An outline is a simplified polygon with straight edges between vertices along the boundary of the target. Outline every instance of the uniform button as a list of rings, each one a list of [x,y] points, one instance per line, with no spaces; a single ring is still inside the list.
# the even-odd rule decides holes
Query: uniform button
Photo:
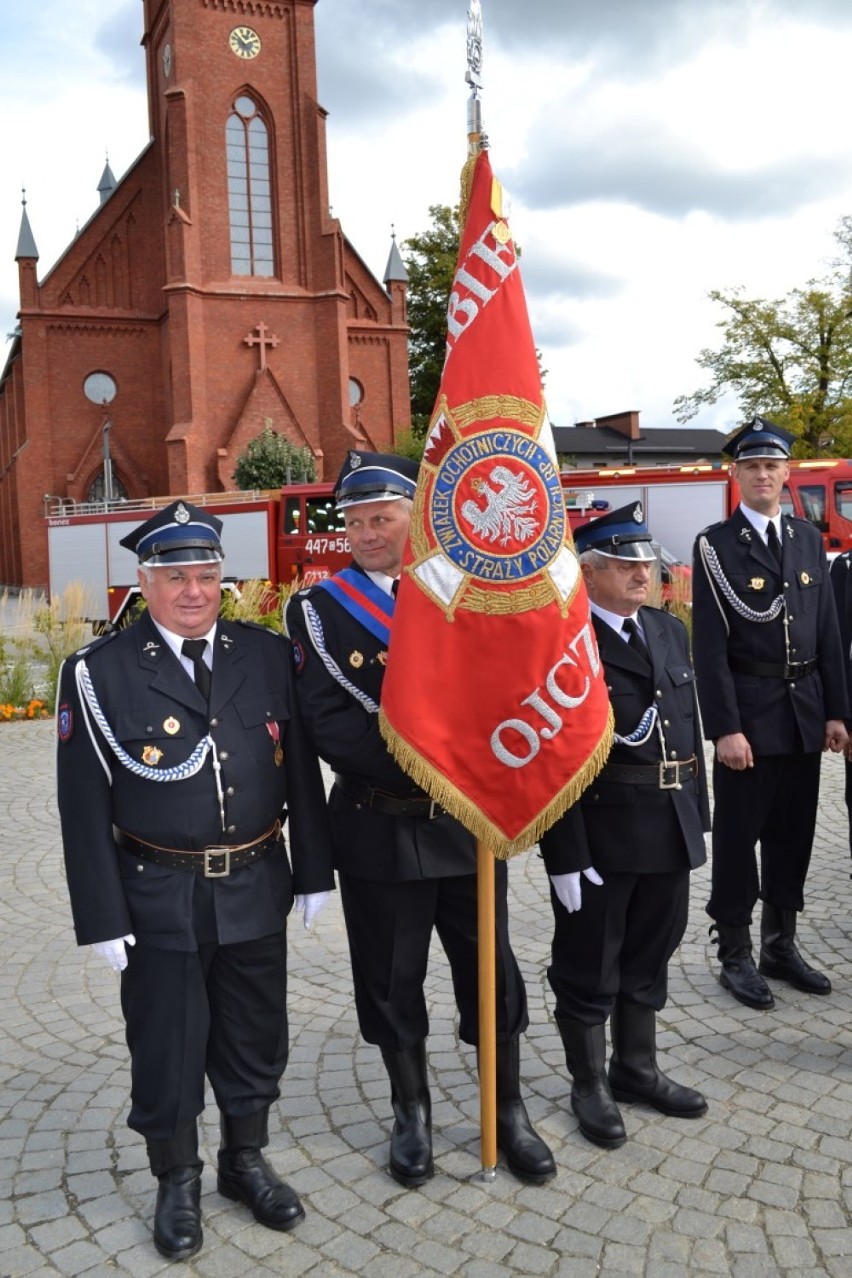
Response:
[[[670,721],[666,718],[663,722],[663,726],[666,727],[670,726]]]
[[[674,750],[670,750],[670,757],[674,759],[675,758],[677,757],[677,751],[673,749]]]
[[[233,786],[227,787],[226,793],[227,797],[233,797],[235,790]]]
[[[210,727],[218,727],[219,722],[218,718],[213,717],[210,721]]]
[[[232,834],[236,832],[236,827],[235,825],[231,825],[227,827],[227,833],[231,833]]]
[[[790,585],[790,583],[786,581],[784,583],[784,590],[789,589]]]
[[[272,717],[272,713],[270,710],[266,710],[265,715],[268,720]]]
[[[795,619],[793,616],[788,614],[788,621],[792,623]]]
[[[658,698],[662,696],[662,693],[660,689],[655,690],[655,696]]]
[[[146,733],[150,734],[154,731],[152,725],[146,725]]]
[[[222,761],[226,761],[229,757],[229,753],[226,751],[220,751],[219,756]]]
[[[142,873],[144,870],[144,865],[140,863],[136,865],[137,872]]]
[[[793,647],[791,649],[791,653],[794,654],[797,652],[797,648]]]

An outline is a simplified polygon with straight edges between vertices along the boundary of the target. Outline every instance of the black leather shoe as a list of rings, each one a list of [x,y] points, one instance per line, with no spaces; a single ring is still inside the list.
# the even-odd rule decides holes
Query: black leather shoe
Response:
[[[522,1099],[498,1101],[497,1110],[497,1145],[504,1155],[509,1169],[518,1179],[533,1184],[542,1184],[552,1179],[556,1174],[556,1166],[551,1150],[533,1128]]]
[[[775,1000],[769,988],[757,970],[753,960],[749,926],[717,923],[710,927],[711,936],[715,928],[718,934],[718,956],[722,965],[719,979],[722,986],[730,991],[734,997],[744,1005],[760,1010],[771,1010],[775,1005]]]
[[[656,1010],[651,1006],[618,999],[611,1014],[612,1053],[608,1073],[613,1096],[619,1102],[647,1104],[669,1117],[698,1118],[707,1112],[707,1102],[701,1093],[694,1089],[677,1084],[658,1068],[656,1054]]]
[[[199,1167],[175,1167],[158,1177],[159,1184],[154,1221],[154,1243],[159,1254],[170,1260],[185,1260],[195,1255],[202,1247],[203,1237],[201,1225],[200,1202],[201,1176]]]
[[[256,1220],[267,1228],[280,1231],[287,1231],[299,1223],[305,1216],[304,1209],[296,1193],[280,1179],[264,1159],[259,1149],[241,1149],[237,1150],[220,1150],[218,1156],[218,1191],[229,1199],[242,1202],[250,1207]]]
[[[625,1127],[605,1074],[606,1040],[604,1023],[589,1026],[580,1021],[559,1017],[557,1022],[566,1052],[566,1063],[572,1076],[571,1105],[583,1136],[591,1142],[603,1148],[617,1148],[624,1144],[627,1138]]]
[[[428,1084],[425,1044],[425,1040],[408,1048],[397,1051],[386,1048],[380,1049],[391,1085],[391,1099],[395,1119],[391,1135],[389,1169],[391,1176],[400,1184],[407,1188],[419,1187],[434,1176],[431,1124],[431,1102]]]
[[[803,958],[795,943],[797,916],[795,910],[776,907],[764,902],[761,923],[761,947],[759,965],[759,972],[768,977],[784,981],[795,988],[807,993],[827,996],[831,991],[831,982],[826,976],[812,968]]]
[[[533,1128],[521,1096],[520,1083],[520,1040],[516,1037],[496,1045],[496,1086],[497,1108],[496,1117],[497,1143],[505,1158],[509,1169],[518,1179],[533,1184],[543,1184],[556,1176],[556,1167],[551,1150]]]

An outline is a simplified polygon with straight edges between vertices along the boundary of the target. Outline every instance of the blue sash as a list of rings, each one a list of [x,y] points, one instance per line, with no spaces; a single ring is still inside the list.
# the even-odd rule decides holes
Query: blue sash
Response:
[[[341,607],[385,646],[389,643],[395,599],[374,583],[368,576],[351,568],[345,568],[333,576],[320,581],[318,585],[325,590],[339,603]]]

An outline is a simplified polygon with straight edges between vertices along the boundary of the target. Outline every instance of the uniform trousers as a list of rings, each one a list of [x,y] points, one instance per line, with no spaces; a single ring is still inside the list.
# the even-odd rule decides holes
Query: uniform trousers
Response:
[[[713,771],[714,795],[711,897],[705,910],[714,920],[729,926],[749,926],[758,897],[777,908],[801,911],[804,904],[804,886],[810,862],[818,806],[821,753],[801,753],[755,756],[753,768],[736,771],[715,760]],[[756,845],[760,843],[760,872],[758,868]]]
[[[581,910],[569,914],[550,887],[555,923],[548,979],[556,997],[555,1014],[558,1019],[574,1019],[591,1026],[607,1021],[617,998],[661,1010],[667,1001],[667,967],[684,934],[688,918],[689,868],[644,874],[603,871],[604,884],[599,887],[583,882]]]
[[[424,991],[431,934],[435,928],[450,964],[456,1003],[460,1014],[459,1031],[462,1041],[475,1046],[479,1038],[478,1005],[477,875],[467,875],[386,883],[378,883],[338,872],[338,879],[349,941],[357,1014],[362,1035],[367,1042],[392,1051],[403,1051],[422,1041],[428,1035],[429,1023]],[[507,864],[497,861],[495,867],[497,1041],[516,1039],[528,1026],[525,986],[508,937]]]
[[[236,1117],[248,1116],[271,1104],[280,1095],[278,1085],[287,1063],[289,1046],[286,1000],[286,931],[229,946],[204,941],[195,952],[159,949],[139,943],[128,949],[128,965],[121,977],[121,999],[131,1060],[131,1107],[127,1124],[149,1140],[168,1140],[194,1121],[204,1109],[205,1075],[209,1078],[220,1111]]]

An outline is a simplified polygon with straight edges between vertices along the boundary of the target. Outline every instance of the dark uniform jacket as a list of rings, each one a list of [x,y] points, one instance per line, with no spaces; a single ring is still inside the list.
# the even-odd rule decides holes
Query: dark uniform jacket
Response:
[[[376,708],[379,703],[387,653],[386,646],[351,615],[320,585],[294,595],[287,605],[286,624],[296,651],[298,695],[306,728],[318,753],[339,775],[360,786],[373,786],[391,795],[408,796],[422,794],[391,756],[379,732]],[[355,877],[391,882],[476,873],[475,842],[467,829],[446,814],[433,819],[396,817],[360,805],[354,796],[336,785],[329,796],[336,868]]]
[[[782,516],[782,569],[740,508],[727,520],[707,528],[696,541],[693,577],[693,649],[705,735],[713,741],[724,735],[743,732],[755,753],[765,755],[822,751],[827,720],[847,717],[845,680],[839,631],[820,532],[808,521]],[[700,551],[702,537],[717,554],[723,573],[735,595],[751,610],[763,614],[781,592],[784,596],[789,639],[786,647],[784,612],[773,621],[761,622],[742,617],[713,578]],[[738,663],[766,663],[777,667],[788,662],[808,662],[815,659],[813,672],[789,679],[737,671]]]
[[[193,950],[192,903],[198,872],[168,869],[144,861],[116,847],[116,830],[161,847],[182,850],[250,843],[286,814],[293,864],[291,872],[284,845],[257,863],[212,881],[218,939],[224,944],[256,939],[282,930],[295,893],[321,892],[334,886],[325,796],[318,761],[302,729],[295,697],[290,643],[283,637],[257,626],[219,621],[216,629],[210,709],[146,612],[137,624],[82,649],[63,665],[59,692],[58,797],[69,889],[78,943],[88,944],[133,933],[137,940],[164,949]],[[211,753],[195,776],[162,783],[136,775],[115,755],[97,724],[87,725],[75,675],[83,660],[88,668],[96,698],[117,742],[131,759],[162,772],[185,762],[209,730],[218,750],[225,812],[223,827]],[[276,763],[276,733],[284,755],[280,765]]]
[[[651,704],[657,707],[668,762],[696,758],[696,775],[682,782],[682,788],[661,789],[654,785],[637,785],[614,779],[614,767],[660,764],[662,757],[661,737],[655,728],[642,746],[615,744],[604,768],[575,806],[542,837],[541,846],[548,874],[572,873],[594,865],[606,882],[607,872],[656,873],[700,866],[706,859],[704,833],[710,826],[700,723],[686,629],[680,621],[661,610],[644,607],[639,611],[652,666],[601,618],[592,615],[618,735],[632,735]]]
[[[848,683],[848,691],[852,695],[852,551],[848,551],[836,557],[831,566],[830,576],[835,598]]]

